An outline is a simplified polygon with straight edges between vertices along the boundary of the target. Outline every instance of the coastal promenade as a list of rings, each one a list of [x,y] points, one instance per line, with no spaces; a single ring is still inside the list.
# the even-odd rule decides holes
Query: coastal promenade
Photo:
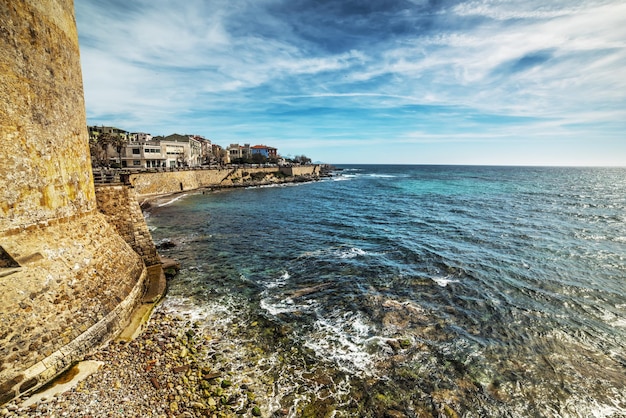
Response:
[[[278,166],[248,166],[240,165],[212,168],[166,169],[136,170],[94,170],[94,180],[96,184],[104,184],[121,183],[132,187],[139,200],[160,195],[175,193],[205,188],[222,188],[287,183],[315,180],[325,175],[326,165]]]

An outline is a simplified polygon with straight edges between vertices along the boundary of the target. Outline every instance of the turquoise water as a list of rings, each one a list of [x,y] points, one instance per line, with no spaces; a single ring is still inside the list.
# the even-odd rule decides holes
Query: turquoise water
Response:
[[[147,219],[155,241],[170,240],[177,245],[160,253],[181,260],[184,269],[170,284],[167,308],[191,313],[223,342],[224,354],[214,359],[265,399],[265,416],[381,416],[402,413],[406,416],[626,416],[626,168],[541,168],[422,166],[346,166],[331,179],[292,186],[229,190],[164,199],[153,206]]]

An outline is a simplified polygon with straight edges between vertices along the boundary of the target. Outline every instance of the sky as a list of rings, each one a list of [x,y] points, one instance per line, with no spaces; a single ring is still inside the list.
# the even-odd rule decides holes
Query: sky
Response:
[[[257,0],[75,0],[88,124],[110,126],[155,135],[198,134],[224,147],[234,142],[275,146],[282,156],[306,155],[316,161],[337,164],[360,163],[518,165],[626,165],[626,1],[618,0]]]

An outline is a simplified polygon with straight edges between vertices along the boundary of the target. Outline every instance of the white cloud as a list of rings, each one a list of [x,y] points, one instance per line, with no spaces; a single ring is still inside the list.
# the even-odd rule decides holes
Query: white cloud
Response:
[[[130,125],[127,129],[149,130],[151,126],[201,125],[205,120],[187,120],[188,113],[197,118],[203,112],[233,114],[232,118],[218,117],[208,129],[228,129],[234,118],[255,115],[259,123],[269,127],[273,121],[263,114],[267,107],[284,105],[297,112],[319,105],[341,108],[390,109],[411,105],[436,105],[489,115],[522,116],[543,120],[544,125],[523,123],[504,126],[502,132],[515,134],[552,132],[555,137],[572,133],[567,123],[612,124],[625,120],[626,78],[621,74],[626,66],[626,3],[619,1],[547,2],[518,2],[498,0],[464,2],[429,16],[428,29],[396,33],[371,33],[371,41],[342,49],[316,43],[315,35],[323,38],[325,27],[303,28],[305,16],[274,13],[282,5],[280,0],[233,2],[221,1],[135,2],[124,5],[128,10],[107,9],[93,0],[77,2],[83,71],[88,115],[91,120]],[[427,7],[426,1],[414,0],[416,10]],[[345,32],[346,39],[366,35]],[[401,20],[411,22],[405,9]],[[433,140],[441,140],[440,134],[430,133]],[[326,138],[336,139],[330,131]],[[338,46],[346,40],[338,37]],[[485,137],[495,133],[485,130]],[[242,132],[253,127],[240,127]]]

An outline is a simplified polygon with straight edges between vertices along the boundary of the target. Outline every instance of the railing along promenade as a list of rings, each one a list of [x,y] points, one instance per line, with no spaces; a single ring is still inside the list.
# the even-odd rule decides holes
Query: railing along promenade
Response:
[[[117,183],[126,184],[130,184],[130,175],[134,174],[147,173],[172,172],[207,170],[228,170],[248,168],[269,168],[273,167],[278,168],[284,167],[311,166],[315,164],[285,164],[281,165],[273,164],[229,164],[225,165],[207,165],[187,167],[166,167],[144,168],[92,168],[94,184],[113,184]]]

